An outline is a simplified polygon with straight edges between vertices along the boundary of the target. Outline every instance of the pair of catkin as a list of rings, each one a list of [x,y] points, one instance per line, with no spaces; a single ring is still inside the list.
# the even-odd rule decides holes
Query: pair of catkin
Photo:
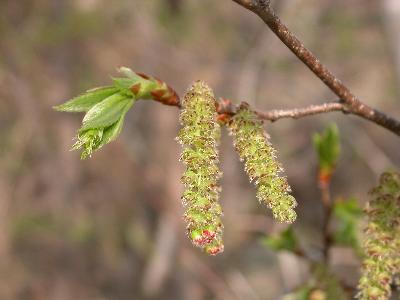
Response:
[[[222,174],[218,166],[218,148],[220,137],[220,125],[217,121],[218,114],[216,108],[216,101],[212,91],[203,81],[196,81],[186,94],[182,102],[180,121],[183,127],[180,131],[177,139],[183,146],[183,151],[180,158],[186,165],[185,171],[182,177],[182,183],[186,186],[182,198],[183,204],[186,210],[184,217],[187,223],[188,235],[194,245],[203,248],[208,254],[215,255],[223,251],[222,234],[223,225],[221,221],[222,209],[219,203],[219,188],[218,181]],[[257,196],[260,201],[267,204],[272,210],[274,217],[282,222],[292,223],[296,217],[294,209],[296,202],[293,196],[289,194],[290,188],[285,177],[279,176],[283,169],[276,159],[275,151],[270,143],[262,127],[262,123],[257,117],[246,105],[242,105],[237,112],[227,123],[229,131],[234,139],[234,145],[241,159],[245,165],[245,169],[251,181],[255,181],[258,188]]]

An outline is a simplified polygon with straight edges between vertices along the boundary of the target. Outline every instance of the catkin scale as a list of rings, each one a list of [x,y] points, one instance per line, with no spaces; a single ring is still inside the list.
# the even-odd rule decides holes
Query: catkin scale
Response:
[[[293,223],[296,218],[296,213],[293,209],[297,206],[295,198],[288,193],[291,191],[286,179],[279,174],[284,170],[276,159],[276,151],[269,142],[269,138],[262,127],[262,123],[253,112],[249,109],[247,105],[243,104],[232,118],[228,124],[229,131],[234,140],[234,145],[239,155],[240,159],[245,165],[245,170],[249,177],[250,181],[254,181],[257,187],[257,197],[260,202],[267,204],[272,211],[275,218],[282,222]]]
[[[183,149],[180,159],[185,165],[185,171],[181,179],[185,187],[185,190],[182,197],[182,202],[185,208],[184,218],[187,224],[188,235],[194,245],[204,249],[204,251],[211,255],[215,255],[223,251],[222,234],[222,230],[223,226],[221,221],[222,209],[218,201],[220,189],[218,185],[218,181],[221,175],[218,165],[218,152],[217,147],[219,143],[220,135],[220,129],[219,125],[216,121],[217,115],[214,96],[210,88],[204,82],[196,81],[186,94],[182,102],[182,109],[180,117],[180,121],[183,126],[177,138]]]

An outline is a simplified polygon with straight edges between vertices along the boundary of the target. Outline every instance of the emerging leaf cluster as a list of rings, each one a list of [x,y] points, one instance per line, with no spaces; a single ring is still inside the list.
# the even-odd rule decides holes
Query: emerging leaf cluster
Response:
[[[140,99],[155,99],[166,98],[175,96],[174,92],[164,83],[154,78],[151,78],[141,74],[135,73],[127,68],[123,67],[118,70],[125,76],[118,78],[113,78],[113,85],[92,89],[54,108],[57,110],[67,112],[85,112],[81,127],[78,131],[75,143],[72,148],[74,150],[82,149],[81,158],[84,159],[91,156],[93,152],[98,150],[105,145],[116,139],[119,135],[123,126],[125,115],[135,102]]]
[[[330,181],[332,175],[335,169],[340,153],[340,143],[339,132],[336,124],[332,124],[321,134],[315,133],[313,137],[313,142],[316,153],[317,151],[319,165],[318,170],[318,178],[320,186],[326,186]]]
[[[358,298],[364,300],[385,300],[390,298],[391,292],[391,286],[394,276],[399,274],[400,268],[400,259],[399,255],[400,243],[400,174],[395,172],[387,172],[381,175],[379,186],[373,189],[370,193],[372,198],[367,205],[366,210],[368,217],[368,223],[365,232],[365,237],[364,246],[365,256],[363,264],[362,276],[359,283],[359,291]]]
[[[224,247],[222,243],[222,225],[221,220],[222,210],[218,201],[219,195],[219,190],[218,181],[221,175],[218,165],[218,152],[217,147],[219,143],[220,135],[220,127],[216,120],[217,115],[214,96],[210,88],[204,82],[196,81],[186,94],[182,102],[183,110],[181,111],[180,120],[183,127],[180,131],[178,136],[178,140],[184,147],[181,157],[186,166],[182,181],[186,188],[182,197],[183,203],[186,209],[185,216],[187,223],[188,234],[194,245],[202,248],[209,254],[214,255],[222,252]]]
[[[234,139],[234,145],[242,161],[244,161],[246,171],[251,181],[255,181],[258,189],[257,198],[263,203],[267,204],[272,211],[275,218],[280,221],[290,223],[294,222],[296,218],[296,213],[294,209],[297,204],[295,198],[289,194],[291,190],[286,178],[279,174],[284,170],[276,159],[276,151],[272,146],[262,126],[262,121],[259,120],[256,114],[249,109],[246,105],[242,105],[235,115],[229,123],[229,130]]]

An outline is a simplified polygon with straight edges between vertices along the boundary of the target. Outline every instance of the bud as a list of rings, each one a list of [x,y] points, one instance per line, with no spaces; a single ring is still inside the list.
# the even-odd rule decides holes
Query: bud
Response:
[[[185,96],[182,103],[183,109],[181,110],[180,121],[183,126],[179,133],[177,140],[183,145],[183,149],[180,159],[186,166],[185,171],[182,177],[182,182],[185,186],[185,190],[182,197],[182,201],[186,211],[184,217],[187,223],[187,228],[189,237],[194,245],[204,249],[207,254],[215,255],[223,251],[222,236],[222,227],[221,219],[222,211],[219,201],[219,190],[218,181],[221,175],[218,165],[218,152],[217,147],[219,143],[220,135],[220,129],[219,125],[216,121],[217,115],[214,96],[211,90],[204,82],[199,81],[194,83]]]
[[[242,104],[238,111],[228,124],[230,132],[234,140],[234,145],[241,159],[245,165],[245,169],[251,181],[255,181],[258,188],[257,197],[261,203],[266,203],[272,211],[275,218],[280,221],[290,223],[294,222],[296,218],[296,213],[294,209],[297,205],[294,197],[289,194],[290,188],[285,177],[280,175],[283,169],[280,164],[276,159],[276,151],[268,140],[268,137],[264,131],[262,121],[258,119],[256,114],[250,110],[246,104]]]

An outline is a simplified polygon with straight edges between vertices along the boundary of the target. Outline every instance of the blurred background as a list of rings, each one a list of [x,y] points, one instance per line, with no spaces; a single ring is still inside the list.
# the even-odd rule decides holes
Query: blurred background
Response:
[[[289,253],[275,253],[263,245],[262,238],[284,227],[272,221],[269,211],[257,203],[254,187],[250,184],[232,147],[230,137],[224,132],[221,148],[225,253],[216,257],[208,257],[192,246],[186,236],[180,199],[182,187],[179,181],[183,167],[178,161],[180,148],[174,139],[179,128],[177,109],[150,102],[138,102],[129,114],[121,137],[88,160],[80,161],[78,152],[69,151],[82,116],[55,112],[52,107],[92,87],[108,84],[117,67],[124,66],[165,80],[182,95],[193,80],[203,79],[214,88],[215,94],[238,102],[244,100],[260,109],[293,108],[336,99],[333,94],[278,41],[257,17],[231,1],[195,0],[18,0],[0,0],[0,299],[102,300],[107,299],[219,299],[279,299],[308,280],[308,262]],[[274,4],[289,28],[365,102],[400,118],[400,2],[395,0],[277,0]],[[285,119],[265,126],[279,155],[298,203],[299,218],[294,227],[306,252],[317,261],[321,256],[321,226],[323,219],[321,199],[317,184],[317,158],[311,142],[312,133],[322,131],[331,121],[336,122],[341,133],[342,152],[332,184],[333,198],[356,197],[361,204],[367,199],[367,191],[375,185],[381,172],[400,163],[400,140],[390,132],[356,117],[333,113],[296,120]],[[338,247],[332,249],[331,266],[349,286],[356,286],[359,261],[352,251]]]

